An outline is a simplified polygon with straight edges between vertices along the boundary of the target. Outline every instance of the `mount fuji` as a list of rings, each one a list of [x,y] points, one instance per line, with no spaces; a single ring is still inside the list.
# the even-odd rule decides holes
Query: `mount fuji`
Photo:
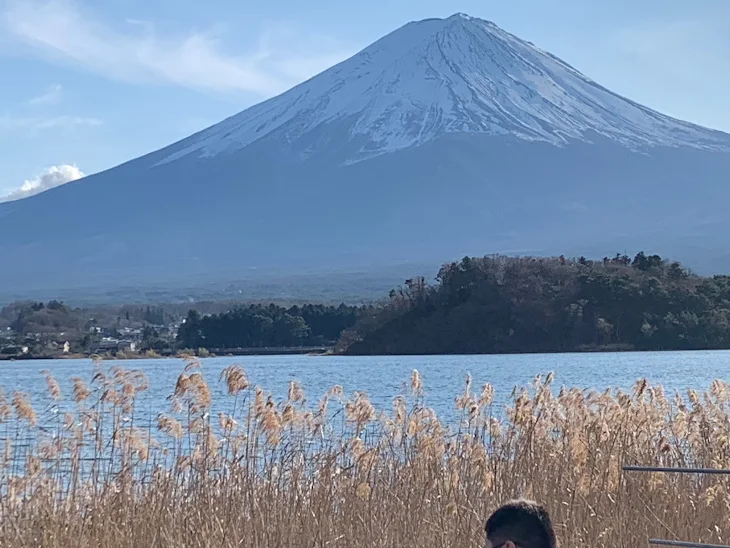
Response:
[[[170,146],[111,169],[22,200],[0,204],[0,284],[15,291],[72,287],[229,280],[242,276],[376,269],[403,263],[438,263],[468,254],[505,253],[604,255],[643,249],[677,258],[700,271],[730,270],[730,244],[724,236],[730,226],[725,204],[730,200],[730,135],[671,118],[609,91],[558,58],[484,20],[458,15],[409,23],[341,63],[287,91]]]

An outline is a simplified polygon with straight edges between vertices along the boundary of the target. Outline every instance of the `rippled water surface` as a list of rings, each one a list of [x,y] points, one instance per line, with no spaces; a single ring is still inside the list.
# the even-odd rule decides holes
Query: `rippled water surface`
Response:
[[[497,401],[507,398],[513,387],[529,384],[536,375],[554,372],[556,376],[555,384],[583,388],[631,388],[638,378],[647,377],[651,383],[660,383],[668,390],[707,389],[715,378],[730,380],[730,352],[611,353],[489,356],[359,357],[283,356],[213,358],[201,360],[202,371],[214,392],[214,398],[224,394],[224,385],[217,380],[222,369],[234,363],[244,367],[252,383],[272,392],[276,398],[285,396],[290,380],[298,380],[302,383],[310,403],[314,404],[332,385],[341,384],[348,397],[355,391],[365,391],[378,409],[390,408],[393,397],[402,392],[413,369],[418,369],[423,377],[427,403],[445,417],[453,413],[455,396],[462,391],[466,374],[471,373],[475,389],[488,382],[495,386]],[[41,370],[50,369],[61,385],[65,398],[71,397],[72,377],[79,376],[90,381],[94,367],[90,360],[54,360],[26,362],[0,362],[0,383],[7,395],[14,390],[22,390],[29,394],[34,405],[47,401],[47,389]],[[152,418],[170,408],[167,398],[173,390],[178,376],[184,368],[184,361],[175,359],[106,362],[104,366],[120,365],[129,369],[142,369],[148,377],[150,387],[140,400],[140,411]]]

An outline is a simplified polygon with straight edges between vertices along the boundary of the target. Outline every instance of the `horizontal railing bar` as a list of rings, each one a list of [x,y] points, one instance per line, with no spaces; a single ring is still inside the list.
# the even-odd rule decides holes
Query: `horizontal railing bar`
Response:
[[[652,472],[675,473],[701,474],[716,475],[730,475],[730,469],[697,468],[683,468],[661,467],[637,466],[624,466],[622,470],[630,472],[632,471],[641,472]]]
[[[655,539],[650,539],[649,544],[653,545],[666,546],[670,546],[686,548],[730,548],[730,546],[725,545],[711,544],[690,542]]]

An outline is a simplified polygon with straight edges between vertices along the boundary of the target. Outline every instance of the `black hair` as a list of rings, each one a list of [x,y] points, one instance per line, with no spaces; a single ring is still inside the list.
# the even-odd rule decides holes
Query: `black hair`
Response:
[[[534,502],[525,500],[514,500],[506,503],[499,507],[489,518],[486,523],[485,530],[489,540],[495,547],[510,540],[520,548],[556,548],[556,539],[549,513],[544,507]]]

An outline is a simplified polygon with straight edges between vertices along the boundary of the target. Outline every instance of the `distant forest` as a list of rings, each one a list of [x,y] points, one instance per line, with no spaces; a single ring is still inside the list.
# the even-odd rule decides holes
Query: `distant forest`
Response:
[[[622,255],[597,261],[560,258],[513,258],[501,256],[470,258],[444,265],[437,276],[435,284],[429,284],[422,278],[408,280],[404,286],[391,292],[386,304],[360,317],[354,328],[344,333],[340,345],[341,351],[351,354],[419,354],[551,352],[594,350],[632,350],[729,349],[730,345],[730,276],[698,277],[676,263],[641,252],[632,258]]]
[[[177,337],[179,346],[194,349],[200,348],[213,349],[257,348],[312,346],[330,346],[336,343],[343,331],[354,326],[357,318],[364,308],[343,305],[337,306],[311,305],[284,307],[272,304],[267,306],[263,305],[253,305],[235,308],[227,312],[203,316],[196,310],[190,310],[185,320],[179,327]]]

